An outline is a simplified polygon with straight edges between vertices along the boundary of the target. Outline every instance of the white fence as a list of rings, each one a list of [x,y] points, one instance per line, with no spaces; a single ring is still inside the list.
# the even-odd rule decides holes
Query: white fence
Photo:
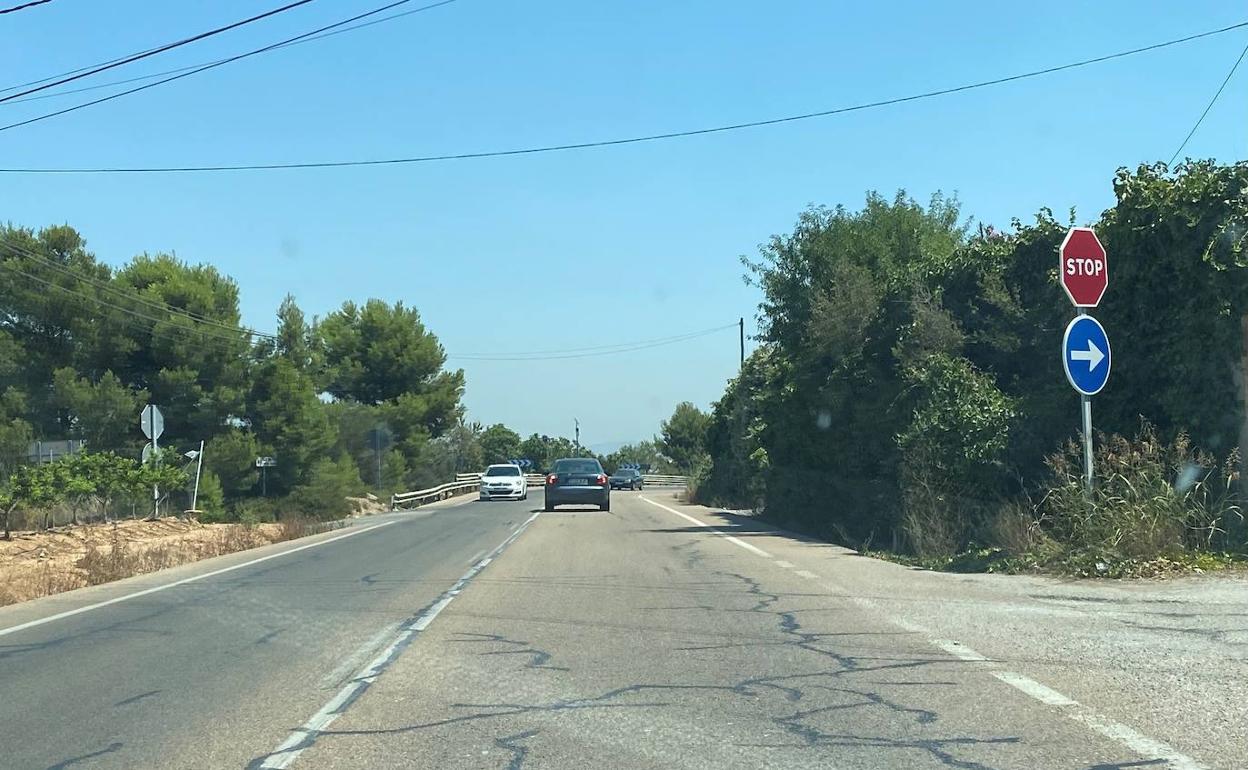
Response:
[[[458,473],[455,481],[427,489],[391,495],[391,510],[409,510],[430,502],[474,491],[479,488],[481,473]],[[679,475],[643,474],[643,480],[646,485],[662,487],[684,487],[687,483],[687,476]],[[545,476],[540,474],[529,474],[525,476],[530,486],[541,487],[545,482]]]

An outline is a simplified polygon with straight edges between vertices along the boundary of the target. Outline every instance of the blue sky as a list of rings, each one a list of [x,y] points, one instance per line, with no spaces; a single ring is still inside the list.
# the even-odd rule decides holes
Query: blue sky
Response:
[[[746,319],[750,332],[758,296],[742,280],[739,259],[775,233],[787,231],[808,203],[859,205],[866,190],[957,193],[969,217],[1003,226],[1044,206],[1090,220],[1111,203],[1115,168],[1170,158],[1248,40],[1248,29],[1217,37],[1052,76],[879,110],[727,134],[597,150],[395,167],[181,176],[5,176],[0,179],[0,219],[27,226],[68,223],[81,230],[99,259],[118,265],[139,252],[169,251],[190,262],[209,262],[240,281],[245,323],[267,330],[282,296],[291,291],[308,313],[323,315],[347,299],[381,298],[416,306],[451,355],[581,347],[667,336]],[[837,107],[1021,72],[1170,39],[1248,19],[1248,8],[1233,2],[883,2],[625,2],[459,0],[449,6],[240,62],[71,115],[0,133],[0,166],[144,165],[329,160],[490,150],[695,128]],[[577,416],[587,445],[648,437],[680,399],[708,406],[737,367],[736,332],[727,330],[695,341],[616,356],[537,362],[451,361],[467,370],[469,418],[529,432],[569,433]],[[267,10],[281,2],[170,3],[153,0],[58,0],[0,18],[0,87],[106,60]],[[210,60],[281,40],[382,4],[382,0],[321,0],[275,18],[109,73],[111,80]],[[1184,154],[1233,162],[1248,153],[1248,66],[1231,83]],[[0,106],[4,123],[75,102],[77,96]]]

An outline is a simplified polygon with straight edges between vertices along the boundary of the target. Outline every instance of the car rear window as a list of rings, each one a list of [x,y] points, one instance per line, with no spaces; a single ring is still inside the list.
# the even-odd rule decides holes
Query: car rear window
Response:
[[[488,468],[485,474],[487,476],[517,476],[521,475],[520,469],[513,466],[499,466]]]
[[[596,460],[588,459],[567,459],[557,461],[554,466],[554,473],[592,473],[596,474],[602,472],[601,467]]]

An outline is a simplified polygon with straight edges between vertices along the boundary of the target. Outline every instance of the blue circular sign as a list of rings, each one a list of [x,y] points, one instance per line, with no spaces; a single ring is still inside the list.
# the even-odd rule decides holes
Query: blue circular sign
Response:
[[[1100,392],[1107,383],[1111,367],[1111,351],[1106,332],[1097,320],[1087,315],[1080,315],[1071,321],[1066,328],[1063,339],[1063,367],[1068,380],[1074,389],[1084,395],[1092,396]]]

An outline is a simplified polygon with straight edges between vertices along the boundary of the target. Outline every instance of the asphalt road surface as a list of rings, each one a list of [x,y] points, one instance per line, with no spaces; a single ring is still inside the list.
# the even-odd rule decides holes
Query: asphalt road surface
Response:
[[[525,502],[452,501],[417,512],[365,519],[347,530],[0,610],[0,767],[594,768],[1167,768],[1248,767],[1248,581],[1234,577],[1126,583],[934,574],[883,563],[724,513],[679,504],[668,490],[614,493],[611,512],[568,509],[540,514],[540,493]]]

